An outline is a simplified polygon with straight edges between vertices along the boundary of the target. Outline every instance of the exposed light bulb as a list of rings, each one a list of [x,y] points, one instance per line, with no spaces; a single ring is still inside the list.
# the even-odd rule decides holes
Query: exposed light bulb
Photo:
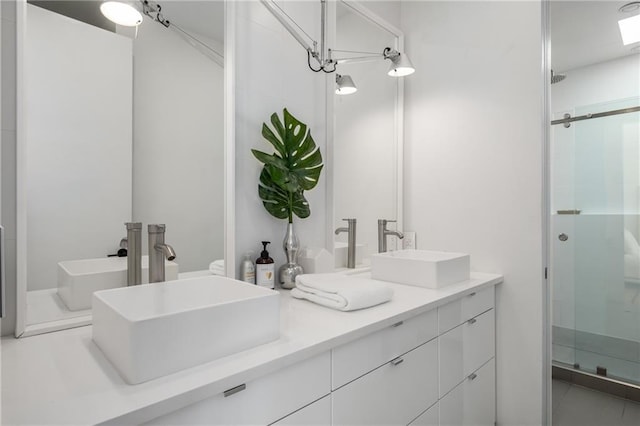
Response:
[[[128,26],[137,26],[142,23],[143,17],[141,13],[136,8],[129,4],[115,1],[108,1],[101,4],[100,9],[101,13],[109,20],[119,25]]]
[[[347,95],[355,93],[358,90],[352,78],[348,75],[344,75],[336,74],[336,81],[337,87],[335,93],[339,95]]]

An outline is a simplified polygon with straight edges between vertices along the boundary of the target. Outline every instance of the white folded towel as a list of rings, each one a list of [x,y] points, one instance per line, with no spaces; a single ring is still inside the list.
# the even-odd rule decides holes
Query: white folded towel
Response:
[[[349,311],[367,308],[384,303],[391,300],[393,293],[392,289],[381,283],[365,279],[333,273],[324,274],[304,274],[296,277],[296,288],[292,289],[291,294],[295,298],[308,300],[324,306],[343,311]]]
[[[225,275],[225,271],[224,260],[217,260],[209,264],[209,271],[214,275],[219,275],[223,276]]]

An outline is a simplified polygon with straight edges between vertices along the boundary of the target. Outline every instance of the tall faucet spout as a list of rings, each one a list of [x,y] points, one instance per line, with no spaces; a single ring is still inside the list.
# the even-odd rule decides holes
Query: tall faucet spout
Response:
[[[397,222],[394,220],[378,219],[378,252],[383,253],[387,251],[387,236],[391,235],[395,236],[400,239],[404,239],[404,235],[401,232],[392,230],[388,230],[386,227],[388,223],[392,223]]]
[[[142,281],[141,254],[142,223],[138,222],[127,222],[125,224],[127,231],[126,245],[127,251],[127,286],[140,285]],[[121,242],[121,248],[122,246],[122,240]]]
[[[347,264],[347,268],[351,269],[355,268],[356,250],[356,218],[350,218],[348,219],[342,219],[348,223],[348,227],[340,227],[335,230],[335,235],[344,232],[348,232],[348,243]]]
[[[149,250],[149,283],[160,282],[165,281],[165,258],[170,261],[174,260],[176,258],[176,254],[173,248],[169,245],[165,243],[165,234],[166,226],[163,224],[148,224]]]
[[[391,235],[395,236],[400,239],[403,239],[404,237],[403,233],[402,233],[398,231],[386,231],[386,235]]]
[[[156,244],[154,249],[161,251],[165,256],[167,260],[172,261],[176,258],[176,254],[174,249],[170,245],[166,244]]]

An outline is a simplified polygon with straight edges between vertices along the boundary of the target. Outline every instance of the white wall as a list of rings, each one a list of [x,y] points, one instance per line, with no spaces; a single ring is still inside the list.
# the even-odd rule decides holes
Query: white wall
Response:
[[[397,220],[397,155],[395,115],[398,80],[387,75],[390,62],[381,60],[376,62],[340,64],[338,73],[352,76],[359,91],[350,95],[335,95],[333,159],[334,181],[333,189],[334,207],[334,227],[346,226],[342,218],[357,218],[356,236],[358,244],[364,244],[364,257],[377,252],[377,219]],[[394,46],[396,37],[349,9],[346,14],[338,13],[336,33],[336,49],[369,52],[381,52],[387,46]],[[347,233],[341,233],[335,240],[347,242]],[[395,242],[389,237],[389,248]],[[388,229],[394,229],[391,224]]]
[[[367,7],[371,11],[384,19],[397,28],[401,28],[401,1],[393,0],[361,0],[360,3]]]
[[[27,18],[28,29],[25,50],[26,141],[27,245],[28,290],[37,290],[56,287],[57,261],[107,256],[115,249],[124,232],[124,224],[131,216],[132,69],[131,40],[29,4]]]
[[[276,111],[282,119],[282,111],[285,107],[297,118],[307,124],[326,162],[325,120],[326,112],[325,80],[335,76],[312,72],[308,69],[306,52],[283,28],[261,3],[256,1],[246,2],[237,2],[236,59],[235,77],[236,81],[236,144],[235,148],[236,210],[236,259],[242,259],[241,253],[252,250],[256,258],[259,254],[262,239],[272,242],[269,250],[278,267],[285,262],[282,246],[287,221],[274,218],[264,208],[258,196],[258,179],[262,165],[251,154],[250,149],[254,148],[267,152],[273,152],[273,148],[261,135],[262,122],[269,122],[270,115]],[[303,220],[294,217],[294,222],[302,246],[324,247],[326,240],[326,215],[331,213],[325,212],[326,171],[323,171],[318,185],[311,191],[304,192],[310,204],[311,216]],[[278,3],[313,37],[319,39],[320,2],[303,1]]]
[[[167,225],[166,240],[176,251],[180,272],[208,269],[209,262],[223,258],[224,202],[224,168],[223,139],[224,135],[223,68],[196,49],[175,32],[149,20],[145,20],[138,30],[138,35],[134,42],[133,104],[134,108],[133,185],[133,219],[144,223],[143,253],[147,252],[146,224],[163,223]],[[220,44],[201,35],[196,36],[221,52]]]
[[[542,423],[543,332],[542,185],[542,141],[541,2],[479,2],[402,2],[402,28],[406,35],[406,49],[417,70],[415,74],[406,78],[405,229],[416,230],[419,248],[470,252],[472,270],[503,273],[506,281],[497,289],[497,424],[538,425]]]

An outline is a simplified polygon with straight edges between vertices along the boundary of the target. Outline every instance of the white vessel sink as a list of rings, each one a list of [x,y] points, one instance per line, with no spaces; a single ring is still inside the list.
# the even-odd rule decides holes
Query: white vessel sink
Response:
[[[470,279],[470,258],[469,254],[446,252],[418,250],[401,250],[390,252],[374,254],[371,259],[371,277],[375,279],[434,289]]]
[[[91,308],[91,295],[96,291],[127,286],[127,257],[109,257],[104,258],[64,261],[58,263],[58,270],[57,293],[69,310],[73,311]],[[178,263],[171,261],[165,261],[165,274],[166,280],[174,280],[178,278]],[[142,256],[142,283],[148,283],[148,256]]]
[[[93,296],[93,340],[128,384],[137,384],[242,351],[275,340],[279,338],[279,294],[275,291],[220,276],[207,276],[96,292]]]

